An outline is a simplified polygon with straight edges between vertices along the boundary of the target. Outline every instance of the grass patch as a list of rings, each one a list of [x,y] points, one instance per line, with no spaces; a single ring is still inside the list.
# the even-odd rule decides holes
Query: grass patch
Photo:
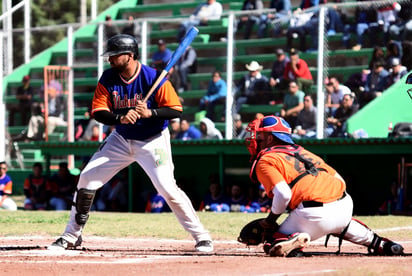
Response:
[[[89,221],[84,231],[86,235],[104,236],[111,237],[131,237],[179,239],[191,239],[190,235],[183,230],[173,213],[163,213],[159,214],[143,213],[121,213],[99,212],[91,212]],[[69,211],[60,212],[52,211],[27,211],[19,210],[14,212],[6,211],[1,211],[0,222],[0,236],[24,236],[37,235],[56,236],[62,233],[69,218]],[[246,223],[254,219],[264,217],[266,214],[224,213],[199,212],[198,214],[202,222],[209,231],[215,240],[236,240],[240,230]],[[395,240],[412,240],[412,231],[398,230],[395,231],[391,228],[402,227],[412,227],[412,217],[402,216],[362,216],[356,217],[365,223],[379,234]],[[283,215],[279,221],[282,221],[287,215]]]

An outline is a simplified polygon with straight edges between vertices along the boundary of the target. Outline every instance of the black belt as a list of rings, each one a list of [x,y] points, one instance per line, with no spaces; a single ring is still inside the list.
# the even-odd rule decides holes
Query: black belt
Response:
[[[301,202],[303,207],[305,208],[316,207],[323,207],[324,205],[324,203],[315,201],[303,201]],[[346,192],[344,192],[342,196],[338,199],[337,200],[337,201],[341,200],[346,197]]]

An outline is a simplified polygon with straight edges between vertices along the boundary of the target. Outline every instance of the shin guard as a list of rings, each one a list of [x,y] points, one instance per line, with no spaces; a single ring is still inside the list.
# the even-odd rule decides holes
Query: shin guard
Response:
[[[75,214],[76,223],[81,226],[85,225],[89,217],[89,212],[91,208],[94,198],[96,191],[97,190],[92,190],[81,188],[77,193],[75,205],[77,213]]]

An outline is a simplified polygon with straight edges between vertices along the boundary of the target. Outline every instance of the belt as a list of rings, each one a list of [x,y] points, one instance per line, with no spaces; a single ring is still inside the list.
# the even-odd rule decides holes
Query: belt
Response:
[[[314,201],[303,201],[301,202],[303,207],[305,208],[318,207],[323,207],[325,203]],[[337,201],[341,200],[347,196],[346,191],[345,191],[342,196],[338,199],[337,200]]]

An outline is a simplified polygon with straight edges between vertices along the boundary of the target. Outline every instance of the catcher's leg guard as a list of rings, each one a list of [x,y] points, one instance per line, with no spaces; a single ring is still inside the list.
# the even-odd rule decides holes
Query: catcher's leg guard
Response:
[[[343,239],[357,244],[363,245],[367,247],[370,254],[379,255],[385,255],[389,256],[394,255],[403,255],[403,248],[401,245],[394,242],[386,238],[381,237],[375,233],[367,226],[362,222],[356,219],[352,219],[344,236]]]
[[[97,190],[92,190],[81,188],[77,193],[75,205],[77,213],[75,214],[76,223],[81,226],[85,225],[89,217],[89,212],[91,208],[96,191]]]

